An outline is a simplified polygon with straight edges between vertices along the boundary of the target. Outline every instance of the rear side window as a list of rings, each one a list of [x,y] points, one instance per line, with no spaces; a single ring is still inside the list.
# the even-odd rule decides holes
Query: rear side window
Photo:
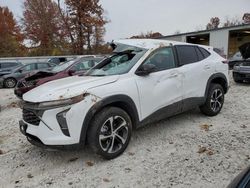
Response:
[[[195,48],[198,58],[199,62],[200,61],[204,59],[205,59],[203,55],[199,49],[200,48],[196,47]]]
[[[49,67],[50,66],[46,63],[38,63],[37,66],[38,69],[44,69]]]
[[[203,54],[204,58],[206,58],[210,56],[210,53],[206,50],[204,48],[198,47],[202,54]]]
[[[184,65],[194,63],[199,61],[196,51],[196,50],[194,46],[188,46],[182,45],[184,46],[176,46],[178,56],[180,65]]]

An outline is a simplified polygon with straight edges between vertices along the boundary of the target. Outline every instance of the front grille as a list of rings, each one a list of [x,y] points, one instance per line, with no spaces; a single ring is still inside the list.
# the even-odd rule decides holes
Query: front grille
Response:
[[[40,119],[35,113],[30,110],[24,109],[23,110],[23,120],[28,123],[34,125],[38,126],[41,120]]]

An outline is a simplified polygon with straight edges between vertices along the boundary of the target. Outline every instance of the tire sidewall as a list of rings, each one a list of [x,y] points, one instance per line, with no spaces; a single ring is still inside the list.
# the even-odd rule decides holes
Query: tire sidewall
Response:
[[[4,85],[6,88],[14,88],[16,86],[17,82],[14,78],[7,78],[6,80],[5,78]],[[8,83],[9,80],[13,80],[15,84],[13,85],[15,86],[9,87],[7,83]]]
[[[224,103],[224,98],[225,100],[224,95],[224,91],[221,85],[217,84],[213,84],[213,86],[212,84],[209,91],[208,100],[211,113],[213,113],[213,115],[217,115],[219,112],[220,114],[220,112],[223,107]],[[215,111],[213,111],[211,105],[211,101],[210,103],[213,94],[216,89],[218,89],[222,92],[223,96],[222,95],[223,99],[222,97],[221,108],[219,110]]]
[[[132,124],[131,120],[129,116],[126,112],[119,108],[109,108],[103,113],[97,115],[99,115],[98,120],[99,120],[98,125],[92,125],[97,127],[94,138],[95,152],[100,155],[107,159],[112,159],[117,157],[123,153],[126,149],[129,143],[132,133]],[[108,118],[112,117],[113,116],[121,116],[127,122],[128,132],[127,139],[125,143],[122,148],[118,151],[114,153],[109,153],[103,150],[100,145],[99,140],[99,136],[103,125]],[[96,121],[95,123],[97,123]]]

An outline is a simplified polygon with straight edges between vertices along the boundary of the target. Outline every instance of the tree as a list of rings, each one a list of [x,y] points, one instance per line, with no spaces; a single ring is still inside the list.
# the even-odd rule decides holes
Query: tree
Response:
[[[18,56],[22,56],[24,52],[25,49],[23,45],[22,44],[23,40],[23,36],[21,33],[20,28],[17,24],[16,20],[15,20],[12,12],[6,7],[0,7],[0,55],[1,57]]]
[[[243,16],[242,20],[243,20],[245,24],[250,24],[250,13],[245,13]]]
[[[208,30],[213,29],[217,29],[218,28],[220,23],[220,19],[217,17],[213,17],[209,20],[211,21],[207,24],[206,29]]]
[[[141,33],[140,35],[132,36],[131,39],[139,39],[152,38],[150,39],[158,38],[164,36],[160,33],[158,32],[154,32],[150,31],[146,33]]]
[[[227,27],[241,25],[242,23],[242,21],[237,17],[231,18],[231,19],[228,17],[225,18],[225,24],[224,22],[223,27]]]
[[[73,38],[74,44],[76,51],[76,53],[80,54],[89,53],[87,54],[93,53],[93,51],[92,47],[96,48],[96,46],[101,44],[103,40],[103,36],[105,32],[104,26],[107,22],[104,17],[103,15],[104,11],[102,7],[99,3],[99,0],[91,0],[93,1],[85,0],[65,0],[65,2],[67,6],[67,12],[69,13],[70,27],[70,31],[71,35]]]
[[[22,22],[23,22],[24,32],[26,36],[31,42],[33,49],[32,55],[57,55],[65,53],[65,48],[66,44],[65,37],[66,34],[57,4],[51,0],[25,0],[24,5],[25,9],[24,10]]]

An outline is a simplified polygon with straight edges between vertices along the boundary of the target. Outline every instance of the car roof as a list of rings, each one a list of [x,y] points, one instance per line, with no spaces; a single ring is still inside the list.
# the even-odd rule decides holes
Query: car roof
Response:
[[[124,39],[122,40],[116,40],[112,42],[115,44],[121,44],[138,47],[138,48],[151,49],[156,49],[160,47],[170,46],[175,45],[189,45],[193,46],[193,45],[197,46],[201,46],[207,49],[211,49],[213,47],[208,46],[193,44],[181,42],[165,40],[155,39]]]

